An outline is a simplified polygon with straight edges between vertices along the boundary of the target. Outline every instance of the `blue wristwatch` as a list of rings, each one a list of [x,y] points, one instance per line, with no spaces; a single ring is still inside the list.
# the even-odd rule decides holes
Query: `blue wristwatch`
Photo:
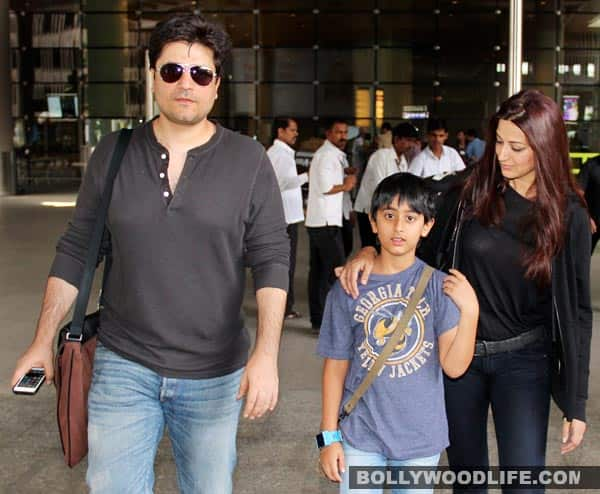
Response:
[[[316,435],[316,440],[318,448],[320,449],[331,444],[335,442],[343,442],[343,441],[340,429],[335,431],[322,431]]]

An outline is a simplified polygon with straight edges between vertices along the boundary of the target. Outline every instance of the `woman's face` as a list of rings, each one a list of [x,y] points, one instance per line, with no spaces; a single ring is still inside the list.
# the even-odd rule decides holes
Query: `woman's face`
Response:
[[[510,121],[500,119],[498,125],[496,135],[496,140],[495,149],[502,175],[518,192],[522,189],[526,190],[535,183],[535,154],[522,130]]]

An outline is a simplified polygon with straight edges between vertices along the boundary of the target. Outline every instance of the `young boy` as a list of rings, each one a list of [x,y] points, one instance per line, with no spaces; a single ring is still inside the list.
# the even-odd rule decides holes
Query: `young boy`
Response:
[[[435,270],[402,338],[367,392],[362,396],[353,412],[339,424],[342,441],[336,441],[336,434],[324,434],[331,442],[320,450],[321,469],[330,480],[341,482],[341,493],[376,492],[364,490],[349,490],[349,466],[437,466],[441,451],[448,446],[448,431],[444,403],[442,369],[449,377],[458,377],[467,370],[473,356],[478,315],[478,302],[472,287],[460,272],[451,269],[451,275]],[[372,200],[370,220],[381,246],[381,252],[377,257],[367,285],[362,285],[356,301],[345,294],[338,281],[332,288],[328,296],[318,344],[318,353],[324,357],[321,431],[337,431],[340,410],[353,394],[384,347],[418,282],[425,263],[416,257],[415,252],[420,239],[428,234],[434,222],[434,199],[421,178],[407,173],[398,173],[383,180],[375,190]],[[423,494],[429,492],[423,489],[414,491]]]

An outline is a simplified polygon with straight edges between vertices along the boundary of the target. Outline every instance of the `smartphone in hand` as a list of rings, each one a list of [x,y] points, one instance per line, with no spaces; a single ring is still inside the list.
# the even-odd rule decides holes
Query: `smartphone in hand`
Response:
[[[32,395],[36,393],[39,389],[45,380],[45,374],[43,368],[38,368],[34,367],[27,372],[15,385],[13,388],[13,392],[16,394],[21,394]]]

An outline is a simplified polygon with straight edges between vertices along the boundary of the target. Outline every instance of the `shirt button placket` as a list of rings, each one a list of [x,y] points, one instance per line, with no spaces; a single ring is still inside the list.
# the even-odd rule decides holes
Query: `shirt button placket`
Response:
[[[172,195],[168,178],[168,157],[167,153],[162,153],[160,157],[163,162],[161,169],[159,173],[159,177],[161,180],[161,184],[162,194],[165,201],[168,206],[172,197]]]

